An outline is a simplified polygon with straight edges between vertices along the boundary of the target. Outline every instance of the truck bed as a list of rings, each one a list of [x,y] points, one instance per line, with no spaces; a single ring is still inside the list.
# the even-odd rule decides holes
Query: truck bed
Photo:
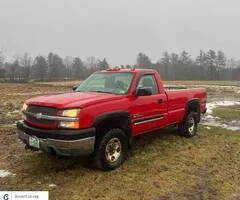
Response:
[[[203,112],[205,108],[206,102],[206,89],[204,88],[194,88],[190,89],[178,89],[166,90],[165,92],[167,96],[168,100],[168,113],[170,117],[171,121],[170,123],[174,122],[181,121],[184,115],[185,111],[185,106],[188,100],[191,99],[199,99],[201,100],[200,105],[200,111]]]

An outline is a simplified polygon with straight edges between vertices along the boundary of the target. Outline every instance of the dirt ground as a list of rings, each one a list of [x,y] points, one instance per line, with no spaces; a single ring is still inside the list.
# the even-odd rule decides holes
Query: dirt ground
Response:
[[[103,172],[92,168],[90,157],[57,158],[41,152],[33,152],[24,149],[24,145],[17,139],[15,122],[22,117],[20,112],[23,100],[34,96],[71,91],[71,86],[74,82],[63,84],[53,83],[47,83],[41,84],[37,83],[21,84],[0,84],[0,181],[0,190],[38,190],[49,191],[50,199],[68,200],[95,199],[141,199],[146,200],[191,199],[240,199],[240,129],[228,129],[228,126],[215,128],[214,124],[200,124],[197,137],[189,139],[179,136],[176,127],[170,127],[155,133],[141,136],[135,139],[127,160],[119,169],[109,172]],[[239,87],[238,83],[233,83],[234,87],[228,82],[226,87],[219,83],[198,82],[199,85],[205,85],[209,93],[210,99],[211,113],[207,113],[203,121],[212,119],[221,124],[228,124],[235,120],[239,122],[238,114],[240,107],[239,103],[240,99]],[[166,82],[170,85],[186,85],[194,87],[193,83],[185,82]],[[215,102],[224,101],[219,107]],[[226,99],[234,104],[225,103]],[[236,119],[231,117],[237,115]],[[225,111],[229,115],[224,115]]]

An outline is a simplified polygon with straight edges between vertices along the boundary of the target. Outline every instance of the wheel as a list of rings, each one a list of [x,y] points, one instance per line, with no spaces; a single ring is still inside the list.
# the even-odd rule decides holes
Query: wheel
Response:
[[[103,170],[107,171],[115,169],[121,165],[125,160],[127,155],[128,149],[128,139],[126,134],[120,129],[111,129],[104,135],[96,146],[95,148],[94,157],[95,166]]]
[[[192,137],[196,135],[197,131],[197,124],[198,126],[196,119],[196,113],[192,112],[190,112],[187,116],[186,120],[182,123],[178,125],[178,127],[180,134],[186,137]]]

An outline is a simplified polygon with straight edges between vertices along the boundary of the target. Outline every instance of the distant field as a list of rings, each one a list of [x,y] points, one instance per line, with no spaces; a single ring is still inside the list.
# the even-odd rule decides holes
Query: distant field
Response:
[[[134,200],[138,199],[147,200],[181,200],[210,199],[216,200],[240,199],[240,150],[240,131],[233,131],[223,128],[206,125],[199,125],[199,135],[190,139],[179,136],[176,127],[170,127],[164,130],[137,138],[127,160],[121,168],[111,172],[103,172],[92,168],[90,157],[77,158],[57,158],[38,152],[33,153],[24,149],[24,145],[17,139],[15,122],[21,118],[20,111],[24,100],[34,96],[53,94],[64,92],[71,92],[71,87],[79,81],[58,81],[50,82],[22,84],[0,84],[0,190],[49,190],[51,200],[92,200],[97,199],[116,200]],[[221,87],[219,82],[212,82],[206,86],[210,97],[219,98],[223,96],[234,98],[234,102],[240,100],[239,87],[232,89],[231,85],[236,85],[240,82],[226,82],[227,87]],[[221,107],[213,108],[213,117],[222,117],[227,121],[233,120],[232,116],[238,116],[239,106]],[[186,85],[197,84],[192,81],[166,81],[169,85],[182,84]],[[207,85],[206,81],[196,82],[201,85]],[[228,116],[223,114],[228,111]],[[220,86],[215,87],[216,83]]]
[[[164,81],[164,84],[173,85],[209,85],[226,86],[240,86],[240,81],[197,81],[199,80],[193,81],[187,81],[189,80],[183,81],[166,81],[162,80]],[[72,86],[78,84],[82,81],[80,80],[73,80],[71,81],[67,80],[65,81],[53,81],[35,82],[33,83],[40,84],[55,85],[59,85]]]
[[[238,81],[197,81],[199,80],[194,81],[190,81],[186,80],[187,81],[164,81],[165,84],[172,84],[176,85],[174,84],[185,85],[209,85],[226,86],[240,86],[240,80]]]
[[[66,80],[62,80],[64,81],[49,81],[37,82],[33,82],[33,84],[41,84],[45,85],[60,86],[73,86],[78,84],[82,81],[80,80],[70,80],[72,81]]]

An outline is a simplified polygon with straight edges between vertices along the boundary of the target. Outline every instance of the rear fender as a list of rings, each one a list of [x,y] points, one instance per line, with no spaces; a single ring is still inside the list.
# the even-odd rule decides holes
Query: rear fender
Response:
[[[193,99],[192,99],[187,102],[185,106],[185,112],[184,116],[183,121],[185,121],[187,117],[190,112],[195,112],[196,114],[196,120],[198,124],[200,121],[200,100],[197,98]]]

